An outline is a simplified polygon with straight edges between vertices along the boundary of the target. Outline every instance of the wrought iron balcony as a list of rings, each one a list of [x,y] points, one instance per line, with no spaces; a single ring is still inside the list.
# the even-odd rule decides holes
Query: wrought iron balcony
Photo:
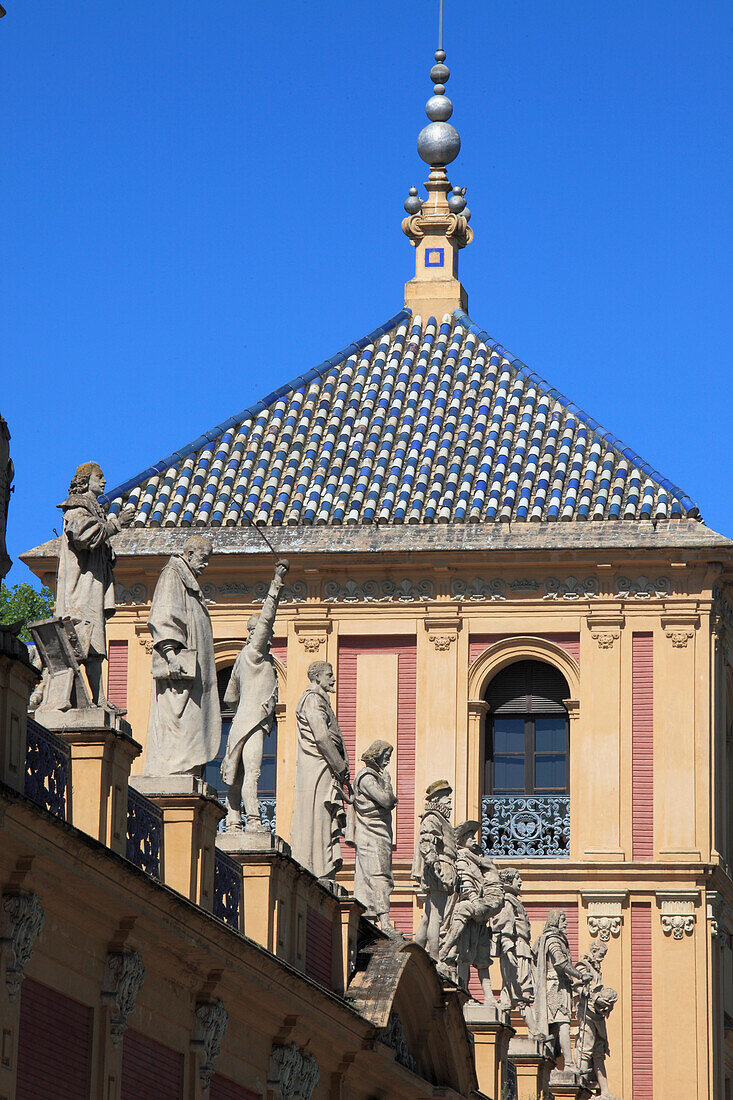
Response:
[[[264,796],[259,798],[260,817],[263,825],[267,825],[272,833],[275,834],[276,822],[276,798],[273,796]],[[226,807],[226,797],[225,793],[220,791],[218,795],[219,802]],[[219,825],[219,833],[225,830],[225,821],[223,818]],[[242,824],[244,824],[244,818],[242,814]]]
[[[67,818],[67,791],[69,775],[71,751],[69,745],[59,737],[48,731],[34,720],[29,718],[27,728],[27,742],[25,784],[25,794],[36,803],[63,820]]]
[[[569,795],[535,795],[531,796],[493,795],[482,798],[482,836],[484,848],[490,855],[498,857],[545,858],[568,858],[569,852],[570,814]]]
[[[160,879],[160,859],[163,825],[163,811],[153,802],[129,786],[128,791],[126,856],[129,861],[142,870],[153,877]]]
[[[242,871],[240,865],[232,858],[224,852],[217,848],[215,853],[213,913],[216,917],[235,929],[239,930],[239,917],[242,877]]]

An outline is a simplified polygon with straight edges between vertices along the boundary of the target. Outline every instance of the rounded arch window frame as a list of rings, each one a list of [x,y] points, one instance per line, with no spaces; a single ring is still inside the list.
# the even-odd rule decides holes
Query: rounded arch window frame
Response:
[[[479,815],[482,796],[483,777],[485,769],[485,733],[489,707],[485,697],[491,680],[506,667],[519,661],[528,660],[542,661],[555,667],[565,678],[570,695],[563,703],[567,711],[569,726],[569,773],[572,777],[573,723],[579,718],[580,670],[578,663],[558,644],[540,636],[516,635],[496,641],[475,658],[468,669],[468,720],[470,773],[469,801]]]

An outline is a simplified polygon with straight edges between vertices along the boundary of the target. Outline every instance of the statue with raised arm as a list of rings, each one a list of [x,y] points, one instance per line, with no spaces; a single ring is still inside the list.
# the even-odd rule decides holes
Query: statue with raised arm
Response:
[[[533,959],[529,918],[520,896],[522,881],[518,870],[511,868],[501,868],[499,875],[504,891],[504,902],[502,908],[492,919],[491,923],[494,936],[494,947],[499,956],[502,979],[502,987],[498,1006],[504,1010],[515,1008],[525,1011],[534,1000],[533,973]]]
[[[192,535],[186,542],[180,554],[173,555],[162,571],[153,596],[148,624],[153,639],[152,688],[145,767],[145,775],[162,777],[179,774],[202,776],[205,765],[217,756],[221,739],[221,714],[219,705],[211,619],[198,579],[208,563],[213,550],[212,541],[200,535]]]
[[[291,835],[292,857],[324,882],[332,881],[342,864],[340,840],[345,834],[346,820],[344,788],[351,791],[349,762],[338,723],[327,696],[336,688],[332,664],[317,660],[308,667],[309,685],[296,707],[297,745],[294,802]]]
[[[385,741],[376,739],[361,756],[365,766],[356,774],[353,787],[353,811],[350,818],[351,827],[347,833],[347,842],[356,847],[354,889],[354,897],[366,906],[366,916],[379,924],[383,931],[393,935],[397,932],[389,920],[390,898],[394,883],[392,871],[393,813],[397,801],[387,769],[393,752],[393,746]]]
[[[441,932],[449,916],[449,904],[455,893],[456,877],[456,844],[454,828],[450,820],[452,812],[452,786],[445,780],[438,780],[428,786],[426,793],[425,809],[420,819],[416,848],[412,868],[412,878],[419,882],[426,895],[422,918],[414,939],[437,963],[439,959]]]
[[[221,777],[227,788],[227,806],[226,829],[241,828],[241,809],[243,800],[247,831],[269,831],[269,827],[261,821],[258,797],[258,783],[261,769],[265,736],[271,733],[275,722],[275,709],[278,699],[277,671],[270,653],[277,610],[285,576],[288,570],[288,562],[280,559],[276,564],[273,579],[259,615],[252,615],[247,623],[248,640],[236,659],[224,698],[226,704],[237,707],[228,738],[225,756],[221,766]]]
[[[67,499],[58,506],[63,512],[63,528],[60,540],[55,615],[59,619],[70,618],[78,640],[80,656],[86,672],[93,704],[108,707],[102,685],[103,663],[107,655],[106,620],[115,613],[114,579],[113,573],[114,555],[110,541],[112,536],[130,523],[134,512],[133,505],[126,505],[118,516],[108,516],[97,498],[104,492],[106,482],[99,464],[90,462],[79,466],[71,482]]]
[[[568,1070],[573,1066],[570,1041],[570,1022],[572,1014],[572,994],[575,986],[589,984],[589,979],[573,965],[566,932],[567,918],[564,911],[555,909],[548,913],[543,931],[533,948],[536,962],[534,1006],[526,1014],[531,1037],[544,1041],[552,1041],[555,1056],[559,1049]]]
[[[476,967],[484,994],[484,1003],[496,1005],[490,979],[490,969],[492,953],[492,934],[489,922],[500,910],[504,901],[504,891],[497,868],[491,859],[483,854],[480,838],[480,822],[469,819],[455,828],[457,850],[456,867],[456,883],[458,898],[451,913],[450,920],[440,951],[440,960],[451,976],[456,975],[457,981],[467,989],[471,965]]]

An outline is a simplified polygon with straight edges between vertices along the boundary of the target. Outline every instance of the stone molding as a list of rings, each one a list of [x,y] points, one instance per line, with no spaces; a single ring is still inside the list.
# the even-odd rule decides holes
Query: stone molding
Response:
[[[229,1022],[229,1015],[223,1003],[219,998],[212,1001],[202,1001],[197,1003],[195,1013],[195,1026],[191,1046],[193,1050],[200,1054],[199,1073],[202,1089],[207,1090],[214,1072],[214,1064],[220,1052],[221,1043]]]
[[[268,1088],[273,1090],[276,1100],[310,1100],[320,1079],[320,1069],[314,1056],[304,1051],[300,1051],[294,1042],[286,1045],[274,1045],[271,1052],[267,1083]]]
[[[127,1027],[127,1019],[135,1005],[136,998],[142,986],[145,977],[146,969],[139,953],[133,950],[126,950],[121,952],[109,952],[107,956],[101,996],[102,1003],[110,1006],[110,1033],[113,1045],[118,1046],[122,1040]]]
[[[596,937],[606,943],[620,935],[623,919],[623,910],[628,896],[626,891],[610,891],[606,892],[582,892],[581,896],[583,904],[587,911],[588,929],[592,938]]]
[[[676,940],[682,940],[685,935],[692,935],[696,921],[696,908],[700,903],[700,890],[679,890],[677,891],[657,891],[656,896],[657,904],[661,912],[661,924],[665,935],[671,936]]]
[[[45,921],[45,914],[37,894],[6,894],[2,896],[2,914],[4,926],[0,942],[8,951],[5,970],[6,982],[11,1000],[17,996],[24,977],[24,968],[31,957],[36,938],[41,934]]]

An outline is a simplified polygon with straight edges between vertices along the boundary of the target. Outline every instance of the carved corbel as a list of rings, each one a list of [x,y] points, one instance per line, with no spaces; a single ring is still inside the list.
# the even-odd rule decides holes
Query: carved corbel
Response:
[[[8,952],[6,967],[6,982],[11,1000],[16,997],[24,977],[24,968],[31,956],[36,938],[42,931],[45,921],[45,913],[36,894],[7,894],[2,896],[2,913],[4,925],[2,943]]]
[[[328,610],[316,612],[305,610],[299,612],[294,620],[293,624],[296,637],[307,653],[315,655],[323,652],[327,643],[328,636],[332,629],[332,624]]]
[[[424,620],[424,625],[428,634],[428,638],[436,650],[444,652],[449,650],[454,642],[456,641],[463,622],[459,616],[428,611]]]
[[[674,648],[686,648],[690,640],[695,637],[695,633],[700,624],[700,615],[694,612],[676,612],[672,614],[662,614],[661,623],[667,637]]]
[[[229,1015],[221,999],[196,1003],[194,1036],[191,1041],[191,1048],[200,1055],[199,1064],[199,1076],[203,1090],[207,1090],[214,1072],[214,1064],[220,1052],[221,1042],[228,1026]]]
[[[617,892],[602,892],[582,893],[583,906],[587,909],[588,929],[591,937],[597,937],[602,941],[606,943],[620,935],[623,917],[623,908],[626,902],[627,894],[624,890]]]
[[[268,1090],[272,1090],[275,1100],[310,1100],[320,1078],[320,1069],[314,1056],[298,1049],[294,1042],[286,1045],[273,1045],[271,1053],[267,1082]]]
[[[625,619],[623,615],[599,615],[593,614],[586,619],[586,624],[591,633],[591,637],[596,643],[598,648],[606,650],[614,648],[615,643],[619,640],[624,627]]]
[[[131,949],[118,952],[109,952],[107,958],[101,996],[102,1003],[110,1007],[110,1032],[113,1045],[118,1046],[122,1040],[127,1027],[127,1020],[135,1005],[135,1001],[144,981],[146,970],[139,953]]]
[[[681,890],[656,893],[657,904],[661,912],[661,924],[665,935],[670,936],[677,940],[681,940],[686,935],[692,935],[696,921],[696,909],[700,901],[700,894],[698,890]]]

